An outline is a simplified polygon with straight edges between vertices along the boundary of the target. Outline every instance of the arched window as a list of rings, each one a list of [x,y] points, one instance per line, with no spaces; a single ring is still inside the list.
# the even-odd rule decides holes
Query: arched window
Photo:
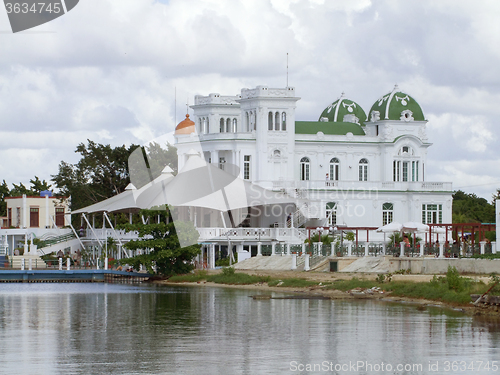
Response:
[[[210,129],[209,118],[207,118],[206,121],[206,133],[210,133]]]
[[[226,132],[230,133],[232,131],[231,126],[231,121],[228,117],[226,120]]]
[[[391,203],[383,203],[382,212],[383,225],[386,225],[391,223],[392,221],[393,223],[393,204]]]
[[[300,161],[300,180],[310,180],[310,162],[308,158],[307,157],[303,157]]]
[[[275,115],[275,117],[274,130],[278,131],[279,129],[280,131],[280,116],[279,112],[276,112]]]
[[[202,134],[204,133],[204,130],[203,121],[200,117],[199,122],[199,133]]]
[[[364,158],[359,161],[359,181],[368,181],[368,160]]]
[[[329,179],[332,180],[336,181],[339,180],[340,176],[340,164],[339,159],[335,158],[332,158],[330,161],[330,168]]]
[[[331,226],[336,225],[336,213],[337,203],[333,202],[330,202],[326,204],[326,216],[328,225]]]
[[[246,112],[246,119],[245,124],[246,132],[250,132],[250,117],[248,112]]]
[[[233,127],[233,132],[236,133],[237,131],[237,119],[235,118],[234,117],[232,121]]]
[[[223,118],[221,118],[220,121],[220,133],[226,132],[225,131],[225,123]]]
[[[284,111],[282,114],[282,124],[281,129],[282,131],[286,131],[286,114]]]
[[[274,150],[273,153],[273,157],[275,158],[279,158],[281,157],[281,153],[280,150]]]
[[[273,113],[271,112],[269,112],[268,117],[268,130],[273,130]]]

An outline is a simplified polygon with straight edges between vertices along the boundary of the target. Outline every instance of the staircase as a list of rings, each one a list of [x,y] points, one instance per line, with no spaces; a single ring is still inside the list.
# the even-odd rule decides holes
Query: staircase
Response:
[[[43,240],[37,244],[37,251],[39,255],[43,255],[61,250],[63,251],[69,247],[70,248],[74,246],[78,246],[80,243],[74,234],[71,232],[66,234],[58,236],[52,237],[49,239]]]
[[[305,216],[308,214],[309,210],[308,204],[307,203],[303,203],[293,214],[293,227],[298,228],[299,228],[305,224],[309,219],[309,218]]]
[[[25,260],[25,270],[29,270],[29,259],[31,259],[32,263],[32,268],[34,269],[47,268],[47,265],[39,255],[24,255],[20,256],[13,256],[11,257],[12,261],[12,268],[15,269],[21,269],[21,265],[23,257]]]

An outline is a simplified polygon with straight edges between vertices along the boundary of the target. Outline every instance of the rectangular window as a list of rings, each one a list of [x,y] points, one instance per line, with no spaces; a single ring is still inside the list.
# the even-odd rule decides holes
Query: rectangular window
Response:
[[[245,180],[249,180],[250,178],[250,166],[251,156],[249,155],[245,155],[244,158],[244,165],[243,176]]]
[[[222,170],[224,170],[224,165],[226,161],[225,162],[225,157],[220,157],[219,160],[219,168]]]
[[[12,208],[8,208],[7,221],[7,226],[9,229],[12,225]]]
[[[368,166],[363,164],[364,165],[359,165],[359,181],[367,181]]]
[[[403,181],[408,181],[408,162],[403,162],[402,165],[402,173]]]
[[[383,225],[386,225],[392,222],[393,220],[393,204],[391,203],[384,203],[382,207],[383,219]]]
[[[39,208],[37,207],[30,207],[30,227],[39,227]]]
[[[438,223],[441,224],[442,222],[442,205],[432,204],[423,204],[422,207],[422,222],[425,224],[434,224]]]
[[[55,223],[57,227],[62,227],[65,225],[64,218],[64,213],[65,209],[64,208],[56,207],[55,210]],[[49,223],[46,223],[46,225],[49,225]]]

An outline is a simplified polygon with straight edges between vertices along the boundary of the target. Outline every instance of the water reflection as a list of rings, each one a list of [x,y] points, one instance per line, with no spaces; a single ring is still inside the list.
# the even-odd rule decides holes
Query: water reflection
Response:
[[[496,361],[499,344],[500,323],[495,319],[474,319],[460,313],[431,307],[420,312],[415,306],[373,301],[341,301],[282,299],[270,300],[252,300],[250,291],[220,288],[141,286],[102,284],[2,284],[0,288],[0,355],[3,374],[82,374],[101,373],[124,374],[263,374],[315,373],[303,371],[291,371],[291,362],[298,364],[344,363],[362,361],[373,364],[420,364],[423,371],[401,371],[405,374],[428,373],[429,362],[438,364],[444,374],[444,361]],[[395,373],[360,370],[336,373]],[[475,370],[459,372],[473,374],[490,373]]]

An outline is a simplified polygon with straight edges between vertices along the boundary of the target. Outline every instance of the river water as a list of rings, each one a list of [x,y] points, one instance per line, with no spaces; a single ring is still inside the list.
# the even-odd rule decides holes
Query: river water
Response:
[[[249,297],[256,291],[206,287],[137,286],[99,283],[95,284],[0,284],[0,374],[295,374],[485,374],[500,373],[500,322],[496,320],[473,318],[456,311],[433,308],[418,310],[415,305],[365,300],[355,302],[347,301],[282,299],[256,300]]]

